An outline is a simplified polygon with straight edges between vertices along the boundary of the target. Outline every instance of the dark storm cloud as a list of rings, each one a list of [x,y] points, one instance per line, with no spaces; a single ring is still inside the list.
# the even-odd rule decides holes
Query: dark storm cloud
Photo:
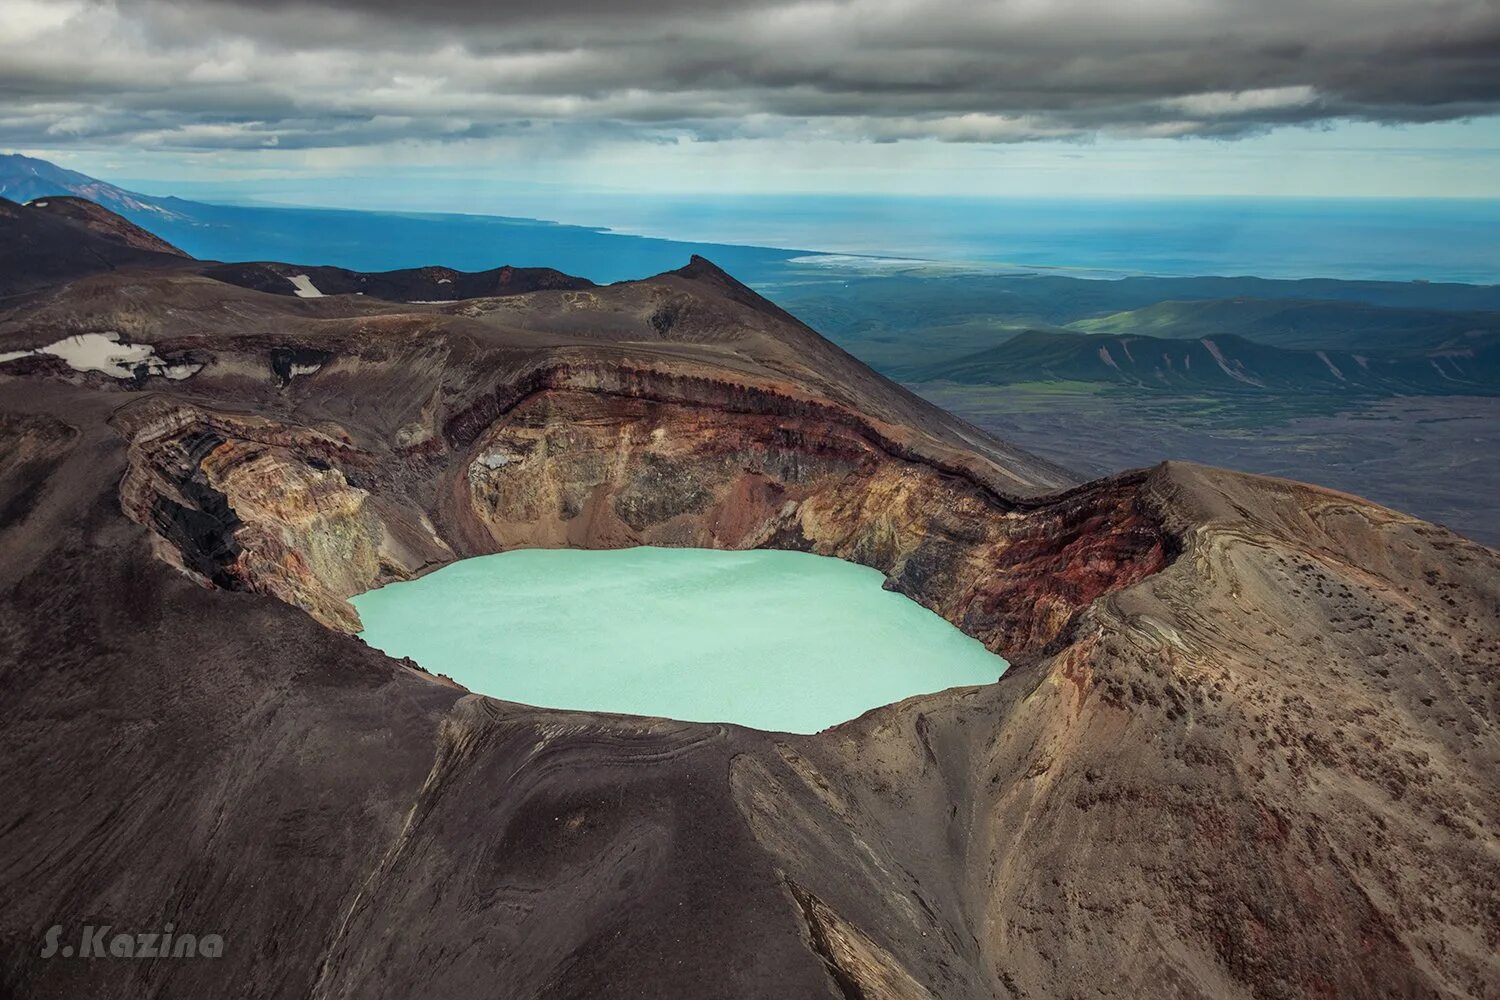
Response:
[[[543,129],[722,138],[800,132],[880,142],[925,137],[958,142],[1011,142],[1096,135],[1236,136],[1282,125],[1349,119],[1415,123],[1495,113],[1500,107],[1500,4],[1488,0],[1142,0],[1130,5],[1080,0],[837,0],[830,2],[667,0],[626,4],[598,0],[480,3],[463,0],[193,0],[7,0],[7,23],[0,41],[0,144],[27,146],[118,141],[182,148],[357,146],[402,140],[464,140]]]

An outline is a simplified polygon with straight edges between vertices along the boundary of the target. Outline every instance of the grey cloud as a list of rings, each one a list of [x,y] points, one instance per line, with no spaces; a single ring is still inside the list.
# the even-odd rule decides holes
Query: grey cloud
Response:
[[[359,146],[400,140],[459,141],[547,128],[583,134],[685,135],[703,139],[798,132],[884,142],[915,138],[992,143],[1088,138],[1097,134],[1234,137],[1280,126],[1348,119],[1418,123],[1500,112],[1500,6],[1490,0],[1153,0],[1112,7],[1090,0],[748,0],[664,0],[624,5],[603,0],[556,0],[550,3],[365,0],[9,0],[14,7],[0,42],[0,144],[24,146],[121,142],[176,148]]]

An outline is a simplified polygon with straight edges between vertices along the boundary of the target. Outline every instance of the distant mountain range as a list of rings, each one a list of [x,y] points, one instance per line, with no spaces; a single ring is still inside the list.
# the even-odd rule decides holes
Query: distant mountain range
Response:
[[[1500,337],[1492,333],[1456,340],[1440,349],[1413,352],[1391,351],[1295,350],[1266,345],[1232,334],[1190,339],[1173,339],[1133,335],[1100,335],[1035,329],[1021,333],[995,347],[909,371],[909,381],[947,381],[978,386],[1053,381],[1106,383],[1140,389],[1251,393],[1329,392],[1383,395],[1488,394],[1500,393]]]
[[[1238,335],[1266,344],[1299,349],[1413,350],[1441,348],[1467,336],[1500,331],[1496,312],[1381,306],[1361,302],[1240,298],[1189,301],[1163,301],[1141,308],[1072,323],[1070,328],[1092,334],[1139,334],[1169,338],[1198,338],[1207,330],[1219,335]]]
[[[172,206],[180,199],[160,198],[138,194],[47,161],[18,154],[0,154],[0,197],[22,203],[51,196],[68,194],[86,199],[128,217],[144,215],[159,220],[186,218],[186,213]],[[181,202],[184,207],[191,206],[189,202]]]
[[[1159,395],[1172,392],[1311,392],[1356,395],[1490,395],[1500,391],[1492,350],[1500,339],[1500,287],[1419,282],[1349,282],[1327,279],[1279,280],[1244,277],[1082,279],[1052,275],[974,275],[959,277],[898,276],[849,280],[836,294],[812,283],[790,283],[772,293],[778,302],[887,375],[911,383],[942,381],[978,386],[1066,380],[1105,384]],[[1222,367],[1204,340],[1226,358]]]

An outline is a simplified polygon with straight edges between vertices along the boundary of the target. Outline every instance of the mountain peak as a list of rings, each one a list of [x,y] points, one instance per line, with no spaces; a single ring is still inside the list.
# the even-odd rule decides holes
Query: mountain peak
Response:
[[[22,206],[0,195],[0,296],[23,292],[122,267],[174,265],[190,259],[187,254],[122,217],[94,203],[69,196],[49,196]]]
[[[102,238],[135,249],[187,258],[190,256],[177,247],[116,213],[88,199],[71,195],[42,197],[27,204],[26,208],[66,219],[84,226]]]
[[[164,200],[130,191],[42,159],[13,153],[0,155],[0,195],[15,202],[26,203],[49,198],[69,195],[81,198],[115,212],[150,212],[172,217],[178,214],[164,204]]]

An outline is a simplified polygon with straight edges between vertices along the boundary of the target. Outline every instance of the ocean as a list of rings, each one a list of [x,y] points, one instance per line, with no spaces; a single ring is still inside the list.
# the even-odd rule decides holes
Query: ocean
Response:
[[[823,253],[905,258],[984,269],[1054,270],[1100,277],[1135,275],[1195,276],[1214,275],[1361,280],[1413,280],[1500,284],[1500,201],[1265,198],[1221,199],[1006,199],[789,196],[716,198],[585,195],[532,203],[522,209],[562,223],[595,225],[613,232],[678,240],[812,249]]]
[[[390,212],[244,204],[218,205],[177,201],[162,202],[179,215],[165,219],[155,211],[132,217],[195,255],[212,259],[272,259],[373,270],[441,263],[474,271],[502,264],[549,266],[604,282],[643,277],[680,266],[694,253],[704,254],[752,285],[786,278],[786,261],[813,258],[821,271],[871,273],[894,269],[935,274],[1045,272],[1088,278],[1232,276],[1500,284],[1500,201],[1327,199],[986,199],[925,197],[781,196],[693,197],[547,192],[519,191],[502,206],[475,206],[474,214]]]

